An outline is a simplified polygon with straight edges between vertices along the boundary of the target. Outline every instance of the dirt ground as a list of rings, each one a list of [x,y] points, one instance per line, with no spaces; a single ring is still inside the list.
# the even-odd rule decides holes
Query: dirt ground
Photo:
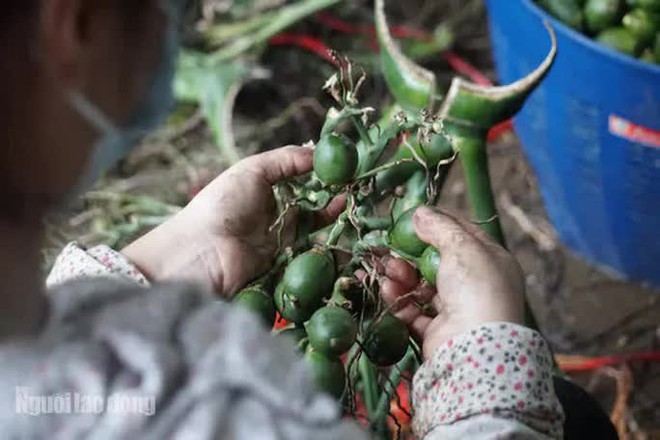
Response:
[[[597,357],[660,349],[660,292],[615,279],[584,263],[565,249],[557,240],[545,214],[534,176],[514,135],[508,135],[490,147],[492,177],[505,230],[510,246],[525,270],[529,300],[545,334],[558,354]],[[43,250],[46,269],[63,245],[74,237],[84,245],[104,243],[120,248],[132,239],[177,211],[202,186],[225,168],[226,164],[213,145],[198,113],[193,111],[184,125],[174,131],[166,129],[139,149],[89,195],[84,204],[65,214],[53,217],[48,226],[48,246]],[[289,48],[273,48],[263,54],[262,63],[270,72],[268,79],[248,85],[239,96],[234,119],[238,146],[247,153],[291,143],[301,143],[316,137],[329,102],[319,90],[332,69],[306,52]],[[626,366],[619,365],[573,376],[596,396],[606,410],[611,411],[615,404],[629,408],[625,419],[630,430],[649,433],[649,438],[660,438],[660,365],[630,361]],[[495,80],[485,18],[482,10],[462,24],[456,33],[457,41],[454,50]],[[393,20],[397,22],[427,28],[462,9],[463,0],[411,0],[405,5],[391,2]],[[461,211],[467,208],[460,167],[454,167],[443,196],[443,203]],[[296,31],[309,32],[338,46],[351,48],[351,43],[320,29],[316,22],[299,25]],[[377,107],[385,93],[384,82],[376,76],[369,79],[366,93]],[[453,74],[443,61],[434,58],[426,63],[436,71],[440,82],[447,83]],[[354,20],[371,20],[365,2],[355,2],[350,17]]]

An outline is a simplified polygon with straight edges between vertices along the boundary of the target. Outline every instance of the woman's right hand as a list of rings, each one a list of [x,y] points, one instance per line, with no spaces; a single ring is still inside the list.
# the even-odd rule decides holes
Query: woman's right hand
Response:
[[[384,262],[386,276],[381,289],[383,297],[388,304],[395,304],[394,314],[404,321],[423,344],[424,357],[429,358],[435,350],[454,336],[490,322],[509,322],[522,324],[524,320],[524,298],[525,286],[521,267],[512,255],[492,240],[488,234],[475,225],[443,213],[439,213],[428,207],[422,207],[417,210],[414,217],[414,227],[420,239],[438,249],[441,255],[437,278],[437,286],[429,286],[426,282],[420,283],[416,271],[405,261],[390,258]],[[420,303],[430,304],[435,316],[431,317],[421,309]]]

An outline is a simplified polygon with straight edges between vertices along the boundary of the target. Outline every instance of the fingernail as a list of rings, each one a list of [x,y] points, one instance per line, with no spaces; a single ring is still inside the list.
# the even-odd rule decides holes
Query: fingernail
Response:
[[[303,148],[307,148],[313,150],[314,150],[316,146],[314,142],[311,140],[302,145]]]

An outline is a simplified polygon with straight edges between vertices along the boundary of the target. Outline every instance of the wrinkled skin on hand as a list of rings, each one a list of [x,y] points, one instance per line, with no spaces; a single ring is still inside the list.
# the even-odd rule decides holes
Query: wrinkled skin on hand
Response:
[[[279,215],[272,185],[308,173],[312,170],[313,148],[289,146],[250,157],[240,162],[223,173],[205,188],[176,216],[125,249],[122,253],[151,279],[156,281],[182,279],[190,280],[208,285],[221,295],[230,298],[249,282],[269,269],[278,248],[278,232],[269,230]],[[335,217],[343,207],[343,200],[337,199],[325,210],[318,214],[317,223],[321,225]],[[296,222],[294,209],[286,219],[282,240],[285,245],[293,241]]]
[[[395,315],[408,324],[412,332],[421,340],[425,359],[454,336],[489,322],[509,322],[522,324],[524,320],[524,279],[520,266],[513,256],[492,240],[490,236],[477,226],[445,213],[441,213],[427,207],[417,209],[414,218],[414,226],[419,237],[425,242],[436,247],[440,251],[441,257],[437,275],[437,287],[420,281],[414,268],[404,261],[388,257],[383,260],[385,278],[382,282],[382,296],[388,304],[394,305]],[[421,304],[429,304],[432,313],[425,313]]]

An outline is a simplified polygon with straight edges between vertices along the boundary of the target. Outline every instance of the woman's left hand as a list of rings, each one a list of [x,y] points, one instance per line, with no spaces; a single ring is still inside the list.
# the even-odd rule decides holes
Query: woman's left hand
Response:
[[[272,187],[277,183],[311,172],[313,167],[313,148],[289,146],[253,156],[243,160],[223,173],[204,189],[192,202],[173,218],[124,249],[122,253],[152,281],[185,279],[203,283],[211,287],[222,296],[231,297],[249,282],[267,270],[272,262],[278,246],[277,231],[269,230],[279,215]],[[319,224],[329,221],[343,209],[341,200],[335,200],[326,210],[319,213]],[[286,243],[291,243],[295,229],[295,216],[289,216],[281,239]]]

